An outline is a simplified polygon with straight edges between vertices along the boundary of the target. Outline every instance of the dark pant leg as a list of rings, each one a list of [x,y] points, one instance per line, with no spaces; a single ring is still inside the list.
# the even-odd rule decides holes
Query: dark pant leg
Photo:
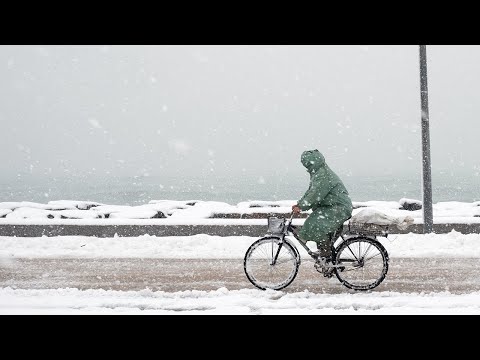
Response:
[[[327,234],[323,240],[322,238],[322,241],[317,242],[317,248],[319,251],[319,256],[322,257],[330,257],[331,255],[331,237],[332,233],[328,234]]]

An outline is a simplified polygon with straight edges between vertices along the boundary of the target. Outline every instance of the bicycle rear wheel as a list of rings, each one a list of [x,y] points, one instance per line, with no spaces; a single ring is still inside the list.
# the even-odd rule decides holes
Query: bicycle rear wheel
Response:
[[[273,237],[266,237],[258,240],[252,244],[245,254],[244,263],[244,270],[247,277],[254,286],[262,290],[271,289],[276,290],[280,290],[288,286],[296,277],[300,263],[295,250],[288,242],[282,242],[279,238]],[[273,260],[278,251],[278,257],[274,265]]]
[[[351,289],[364,291],[373,289],[379,285],[384,279],[388,271],[388,264],[389,258],[387,252],[381,243],[373,239],[359,236],[355,238],[349,239],[342,243],[336,251],[336,265],[345,265],[340,267],[335,267],[335,273],[339,281],[345,286]]]

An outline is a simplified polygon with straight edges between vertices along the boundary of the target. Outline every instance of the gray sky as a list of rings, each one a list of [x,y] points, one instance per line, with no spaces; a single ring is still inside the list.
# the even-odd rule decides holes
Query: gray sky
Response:
[[[316,147],[324,154],[329,165],[342,176],[421,174],[419,69],[418,46],[224,46],[0,46],[0,177],[5,184],[19,177],[68,176],[91,176],[99,180],[114,176],[200,176],[214,181],[218,177],[283,175],[296,176],[306,173],[299,161],[301,151]],[[443,171],[477,177],[480,170],[478,144],[480,101],[480,46],[428,46],[428,54],[433,172]]]

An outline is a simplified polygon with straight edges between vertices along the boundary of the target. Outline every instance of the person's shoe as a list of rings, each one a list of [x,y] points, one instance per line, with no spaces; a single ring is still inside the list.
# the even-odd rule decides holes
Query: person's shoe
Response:
[[[327,267],[328,265],[332,265],[331,258],[329,257],[319,257],[318,261],[320,262],[322,266]]]
[[[315,269],[324,271],[322,270],[325,268],[326,264],[325,258],[323,257],[318,256],[316,259],[315,264]]]

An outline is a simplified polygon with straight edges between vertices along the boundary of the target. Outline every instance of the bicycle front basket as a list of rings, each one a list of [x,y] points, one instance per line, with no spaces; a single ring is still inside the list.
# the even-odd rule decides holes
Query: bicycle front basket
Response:
[[[284,232],[285,226],[285,220],[284,218],[270,217],[268,219],[268,233],[273,234],[281,234]]]

